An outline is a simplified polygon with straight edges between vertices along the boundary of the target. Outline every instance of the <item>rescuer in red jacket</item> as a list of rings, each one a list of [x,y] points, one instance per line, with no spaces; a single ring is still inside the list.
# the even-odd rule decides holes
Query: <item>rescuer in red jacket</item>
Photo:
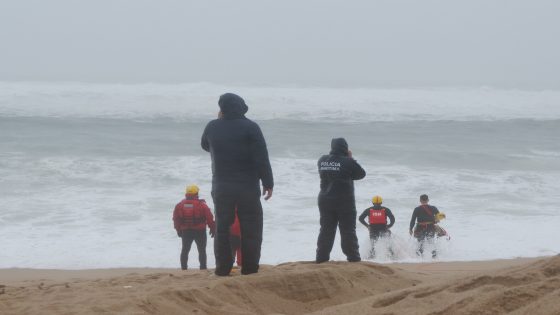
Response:
[[[209,208],[204,200],[198,197],[199,188],[195,185],[188,185],[186,191],[186,197],[179,203],[175,207],[173,214],[174,227],[177,231],[177,235],[182,238],[182,249],[180,257],[181,269],[186,271],[187,267],[188,257],[193,240],[196,244],[199,254],[200,269],[207,269],[207,263],[206,246],[207,242],[206,229],[207,225],[210,230],[210,236],[214,238],[215,232],[215,224],[213,216]]]
[[[374,258],[375,254],[374,246],[376,241],[380,238],[389,236],[391,234],[389,229],[393,226],[395,222],[395,218],[390,209],[385,207],[381,206],[383,200],[381,196],[374,196],[372,199],[373,206],[364,210],[364,212],[359,216],[359,220],[362,224],[368,228],[372,245],[370,253],[370,258]],[[368,217],[368,221],[366,224],[365,218]],[[388,225],[388,218],[390,222]],[[392,252],[391,248],[389,252]]]
[[[241,232],[240,225],[237,213],[237,209],[236,208],[234,223],[231,225],[230,230],[230,242],[232,251],[232,255],[233,259],[237,258],[236,262],[238,267],[242,267],[241,241]]]

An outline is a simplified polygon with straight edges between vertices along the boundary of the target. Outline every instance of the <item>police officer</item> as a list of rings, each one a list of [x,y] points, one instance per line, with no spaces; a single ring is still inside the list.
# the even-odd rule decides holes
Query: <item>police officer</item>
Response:
[[[386,207],[381,206],[383,200],[381,196],[376,195],[372,199],[373,206],[364,210],[362,214],[358,217],[360,222],[369,229],[370,238],[372,247],[370,251],[370,258],[375,257],[375,243],[379,238],[388,236],[391,234],[389,229],[395,224],[395,218],[390,209]],[[368,216],[368,223],[364,220]],[[388,225],[388,218],[390,222]],[[391,248],[390,251],[392,253]]]
[[[320,231],[317,243],[316,262],[321,263],[329,260],[335,237],[337,225],[340,231],[342,251],[350,262],[356,262],[361,260],[356,232],[356,213],[354,190],[354,181],[364,178],[366,174],[365,170],[352,158],[352,153],[348,148],[348,144],[344,138],[336,138],[331,140],[331,149],[330,154],[322,156],[318,162],[318,169],[320,176],[320,192],[318,198],[318,205],[320,213]]]

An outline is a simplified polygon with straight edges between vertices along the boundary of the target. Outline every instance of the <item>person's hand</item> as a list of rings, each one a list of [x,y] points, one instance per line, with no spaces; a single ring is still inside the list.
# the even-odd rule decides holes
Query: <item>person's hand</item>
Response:
[[[177,235],[178,237],[182,237],[182,231],[178,230],[177,231]]]
[[[350,150],[348,150],[348,156],[349,158],[353,158],[352,155],[352,151]]]
[[[413,230],[411,229],[410,228],[409,233],[412,237],[413,233]]]
[[[211,229],[210,228],[209,233],[212,239],[213,238],[215,237],[215,229]]]
[[[272,196],[273,192],[273,189],[271,188],[267,188],[263,187],[263,190],[262,195],[266,197],[264,197],[265,200],[269,200]]]

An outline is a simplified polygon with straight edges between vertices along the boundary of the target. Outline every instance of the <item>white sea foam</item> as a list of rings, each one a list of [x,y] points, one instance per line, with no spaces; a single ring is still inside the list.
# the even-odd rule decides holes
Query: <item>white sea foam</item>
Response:
[[[63,157],[31,160],[13,156],[4,159],[0,169],[4,194],[0,198],[4,206],[0,219],[0,237],[3,241],[0,268],[13,267],[57,268],[146,267],[177,267],[180,243],[172,228],[171,213],[174,204],[180,200],[185,183],[195,182],[201,186],[201,194],[213,206],[210,197],[210,167],[208,159],[199,157],[141,157],[120,159],[108,158]],[[552,254],[560,250],[555,237],[560,220],[557,210],[560,198],[555,192],[560,186],[558,173],[501,171],[481,172],[466,170],[411,169],[404,167],[379,167],[366,161],[364,168],[375,171],[366,179],[356,183],[358,214],[368,206],[372,194],[384,195],[386,206],[392,209],[398,221],[393,230],[397,255],[393,258],[379,255],[375,261],[430,261],[429,257],[416,257],[416,243],[407,234],[411,212],[420,193],[428,192],[436,206],[449,217],[442,224],[450,233],[451,241],[438,244],[439,260],[476,260]],[[318,181],[315,160],[276,158],[272,161],[277,181],[273,199],[263,203],[265,211],[265,228],[262,262],[274,264],[282,262],[314,259],[316,239],[319,230],[316,200]],[[357,226],[363,254],[367,250],[368,236],[366,227]],[[332,259],[344,259],[337,237]],[[209,264],[213,265],[213,244],[209,242]],[[191,255],[191,266],[197,266],[196,250]]]

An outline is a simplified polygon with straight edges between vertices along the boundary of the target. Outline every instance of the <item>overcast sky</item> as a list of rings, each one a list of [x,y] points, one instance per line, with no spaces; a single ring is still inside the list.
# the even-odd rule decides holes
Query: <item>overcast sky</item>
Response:
[[[380,86],[384,87],[445,86],[491,86],[513,88],[560,89],[560,1],[556,0],[386,0],[340,1],[318,0],[191,1],[181,0],[0,0],[0,80],[49,80],[108,82],[208,82],[236,84],[307,86]]]

